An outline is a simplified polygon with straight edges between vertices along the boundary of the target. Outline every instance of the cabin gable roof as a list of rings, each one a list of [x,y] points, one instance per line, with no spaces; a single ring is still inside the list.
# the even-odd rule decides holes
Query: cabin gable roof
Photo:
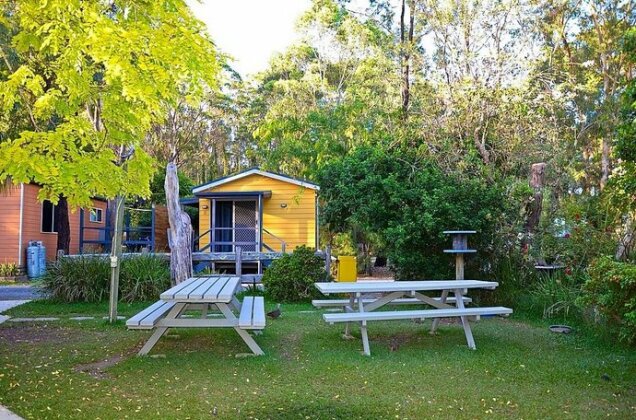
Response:
[[[258,175],[310,189],[317,191],[321,188],[318,185],[305,180],[290,177],[285,175],[261,170],[258,168],[251,168],[232,175],[213,180],[209,182],[193,188],[192,192],[196,194],[204,192],[207,190],[254,175]]]

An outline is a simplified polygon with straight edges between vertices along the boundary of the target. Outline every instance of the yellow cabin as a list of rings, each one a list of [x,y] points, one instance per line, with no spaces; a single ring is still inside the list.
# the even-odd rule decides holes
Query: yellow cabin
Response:
[[[237,247],[241,247],[242,253],[271,253],[290,252],[298,246],[303,245],[314,248],[318,246],[318,185],[283,175],[252,168],[227,177],[220,178],[194,188],[193,192],[198,202],[199,212],[199,225],[198,240],[195,244],[195,251],[218,254],[235,253]]]

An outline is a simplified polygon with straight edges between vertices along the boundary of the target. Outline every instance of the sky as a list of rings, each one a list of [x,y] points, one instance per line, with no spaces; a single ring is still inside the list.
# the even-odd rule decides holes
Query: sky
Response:
[[[219,49],[234,58],[233,66],[243,77],[266,69],[272,55],[277,52],[282,52],[298,38],[295,32],[295,23],[305,10],[309,8],[311,0],[204,0],[200,2],[193,0],[187,0],[189,4],[197,17],[207,25],[209,33]]]

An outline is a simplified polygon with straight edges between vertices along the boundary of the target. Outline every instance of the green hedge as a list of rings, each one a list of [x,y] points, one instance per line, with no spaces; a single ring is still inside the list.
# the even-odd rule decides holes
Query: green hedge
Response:
[[[276,302],[301,302],[308,301],[319,294],[314,285],[315,282],[325,281],[328,277],[325,268],[325,263],[320,257],[316,256],[314,250],[304,246],[295,249],[292,254],[285,254],[279,259],[275,260],[272,264],[264,273],[262,281],[265,288],[266,295]]]
[[[605,316],[608,322],[616,324],[620,327],[620,338],[629,343],[636,343],[636,264],[618,262],[609,257],[601,257],[591,263],[588,270],[590,277],[583,287],[583,294],[579,301],[583,304],[593,305],[601,314]]]
[[[43,280],[43,286],[50,298],[64,302],[99,302],[107,299],[109,295],[110,267],[108,258],[100,257],[79,257],[77,258],[63,258],[51,266]],[[141,255],[122,259],[121,265],[119,291],[120,300],[125,302],[144,301],[157,299],[161,293],[171,286],[169,264],[167,260],[151,255]]]

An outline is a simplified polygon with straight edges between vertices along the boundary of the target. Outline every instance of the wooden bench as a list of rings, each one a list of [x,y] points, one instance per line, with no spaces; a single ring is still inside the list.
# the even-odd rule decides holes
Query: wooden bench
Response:
[[[126,325],[129,329],[153,329],[159,320],[166,316],[171,309],[175,306],[176,302],[173,301],[169,302],[160,300],[143,310],[134,316],[127,320]]]
[[[413,319],[440,318],[457,317],[512,314],[512,309],[504,307],[483,307],[481,308],[449,309],[436,309],[420,310],[398,311],[360,312],[336,313],[323,315],[324,320],[330,324],[341,322],[357,322],[398,320]]]
[[[266,323],[265,319],[264,298],[259,296],[259,297],[246,296],[243,300],[240,311],[238,327],[242,329],[264,329]]]
[[[343,307],[347,306],[351,303],[349,299],[326,299],[324,300],[312,300],[312,305],[317,308],[324,307]],[[398,299],[394,299],[386,305],[416,305],[425,303],[416,298],[402,298]],[[374,302],[376,298],[363,298],[361,303],[366,304]],[[456,303],[455,297],[448,297],[445,303]],[[464,303],[471,303],[472,299],[468,297],[463,298]],[[440,302],[442,298],[436,297],[438,298],[432,298],[436,301]]]

